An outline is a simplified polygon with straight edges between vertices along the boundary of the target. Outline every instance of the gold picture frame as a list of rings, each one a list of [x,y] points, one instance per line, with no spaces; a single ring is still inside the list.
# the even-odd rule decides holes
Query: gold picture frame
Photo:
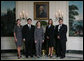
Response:
[[[49,18],[49,2],[34,2],[34,20],[48,20]]]

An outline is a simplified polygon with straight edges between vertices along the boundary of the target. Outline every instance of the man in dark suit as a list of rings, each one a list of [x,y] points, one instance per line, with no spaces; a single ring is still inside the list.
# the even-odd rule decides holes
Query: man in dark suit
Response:
[[[28,24],[27,24],[24,26],[22,31],[23,35],[23,40],[25,41],[25,45],[26,53],[25,52],[26,58],[29,56],[33,57],[34,52],[35,54],[35,50],[34,37],[34,30],[35,28],[32,24],[31,26],[32,19],[30,18],[28,19],[27,20]]]
[[[67,27],[64,23],[63,25],[63,19],[59,19],[59,26],[58,24],[55,28],[55,34],[56,46],[56,53],[57,57],[64,58],[65,57],[66,49],[66,43],[67,39],[66,35],[67,31]]]

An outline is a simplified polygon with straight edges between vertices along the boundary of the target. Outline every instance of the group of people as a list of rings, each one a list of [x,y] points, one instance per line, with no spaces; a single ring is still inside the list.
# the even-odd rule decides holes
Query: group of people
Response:
[[[21,53],[20,53],[23,40],[25,44],[25,50],[26,48],[25,54],[26,58],[29,56],[33,57],[33,55],[36,55],[37,57],[41,57],[42,45],[43,42],[45,42],[45,38],[48,42],[48,49],[49,47],[48,56],[51,57],[52,57],[54,48],[54,38],[56,42],[55,47],[56,45],[56,56],[62,58],[66,57],[65,56],[66,50],[66,43],[67,39],[66,35],[67,31],[67,27],[64,23],[63,25],[63,19],[59,19],[59,25],[54,26],[53,23],[52,19],[49,19],[48,22],[48,26],[47,24],[46,29],[45,33],[41,25],[41,22],[39,21],[36,22],[36,26],[32,25],[32,19],[30,18],[28,19],[27,20],[27,24],[23,26],[21,26],[20,21],[20,19],[17,19],[17,23],[14,28],[14,35],[15,41],[17,48],[18,54],[18,58],[21,58]]]

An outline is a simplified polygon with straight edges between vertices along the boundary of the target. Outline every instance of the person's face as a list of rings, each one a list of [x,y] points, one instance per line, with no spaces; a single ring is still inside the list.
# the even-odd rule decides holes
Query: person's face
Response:
[[[27,21],[29,25],[30,24],[33,22],[30,20]]]
[[[39,21],[37,24],[37,26],[40,26],[41,25]]]
[[[44,6],[40,6],[40,11],[43,11],[44,8],[42,7]]]
[[[59,20],[59,24],[63,24],[63,20]]]
[[[51,22],[53,21],[49,20],[49,25],[53,23]]]
[[[19,20],[18,19],[17,24],[21,24],[21,21]]]

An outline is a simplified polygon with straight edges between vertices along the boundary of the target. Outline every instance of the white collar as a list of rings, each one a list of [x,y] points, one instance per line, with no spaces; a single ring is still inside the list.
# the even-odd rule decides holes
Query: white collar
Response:
[[[62,26],[62,24],[59,24],[59,26]]]
[[[51,26],[52,25],[48,25],[49,29]]]
[[[49,26],[51,26],[50,24]]]
[[[28,26],[31,26],[31,24],[28,24]]]

